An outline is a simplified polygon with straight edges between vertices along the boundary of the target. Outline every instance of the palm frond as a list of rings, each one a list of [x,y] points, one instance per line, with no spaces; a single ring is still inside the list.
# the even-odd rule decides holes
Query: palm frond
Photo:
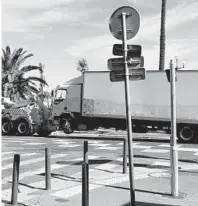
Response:
[[[33,70],[41,70],[39,66],[35,66],[29,65],[28,66],[22,67],[20,70],[21,73],[25,73]]]

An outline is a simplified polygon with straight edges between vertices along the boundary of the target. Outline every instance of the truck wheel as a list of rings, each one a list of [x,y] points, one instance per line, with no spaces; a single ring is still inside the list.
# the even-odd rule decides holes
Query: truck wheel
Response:
[[[16,130],[18,135],[25,136],[29,134],[29,125],[27,121],[22,119],[22,120],[17,121],[16,126]]]
[[[194,129],[194,128],[189,125],[179,125],[177,131],[178,129],[177,134],[178,138],[180,142],[187,143],[191,143],[195,141],[196,137],[196,133]]]
[[[63,131],[67,134],[71,134],[74,130],[72,123],[72,120],[69,118],[63,118],[63,123],[64,121],[63,127]]]
[[[2,135],[9,135],[11,132],[11,124],[9,120],[10,119],[2,119]]]

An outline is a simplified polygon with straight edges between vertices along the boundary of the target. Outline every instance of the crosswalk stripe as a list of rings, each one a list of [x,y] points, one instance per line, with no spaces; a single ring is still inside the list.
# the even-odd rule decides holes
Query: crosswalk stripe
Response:
[[[93,146],[102,147],[106,147],[112,144],[102,144],[92,143],[89,145]]]
[[[2,152],[1,156],[2,155],[6,155],[12,153],[14,153],[14,151],[12,152]]]
[[[22,173],[19,174],[19,178],[20,180],[26,177],[30,177],[36,175],[36,174],[45,173],[45,167],[42,167],[38,169],[33,171],[29,171]],[[54,169],[59,169],[65,167],[65,165],[52,164],[51,167],[51,171],[56,170]],[[2,184],[6,184],[7,182],[12,181],[12,177],[11,175],[7,177],[4,177],[2,180]]]
[[[165,153],[169,152],[169,150],[157,149],[147,149],[140,152],[151,153]]]
[[[24,143],[26,141],[24,140],[5,140],[5,139],[1,142],[10,143]]]
[[[46,158],[43,157],[39,157],[39,158],[29,160],[23,161],[20,162],[20,167],[24,165],[35,163],[42,161]],[[54,154],[56,155],[51,155],[51,159],[53,159],[63,157],[69,155],[67,154]],[[13,164],[7,164],[9,165],[2,166],[2,170],[4,170],[9,169],[13,167]]]
[[[102,164],[98,166],[94,167],[94,169],[108,170],[112,169],[118,166],[117,164],[107,163],[109,164],[105,163],[107,164]]]
[[[193,152],[198,152],[198,148],[179,148],[176,150],[180,151]]]
[[[20,181],[21,179],[26,177],[30,177],[36,174],[43,173],[45,172],[45,168],[43,167],[41,168],[33,171],[29,171],[22,173],[20,173],[19,177]],[[71,164],[60,165],[56,164],[52,164],[51,167],[51,171],[54,171],[52,170],[58,169],[69,166]],[[8,176],[10,177],[4,177],[2,181],[2,184],[4,184],[8,182],[8,181],[12,181],[12,176]],[[83,160],[82,156],[81,158],[76,158],[71,160],[72,162],[74,161],[78,162],[76,161],[81,161]],[[90,154],[89,159],[90,160],[91,160],[99,158],[99,156],[91,156]]]
[[[40,153],[28,153],[26,154],[21,154],[22,157],[28,157],[33,156],[38,154]],[[10,157],[8,157],[2,158],[2,161],[11,160],[9,159],[14,159],[14,155]]]
[[[120,148],[116,147],[110,147],[106,146],[108,147],[104,146],[102,147],[98,147],[94,149],[101,150],[116,150]]]
[[[170,145],[171,144],[159,144],[161,145],[157,145],[157,147],[168,147],[169,149]],[[178,145],[177,143],[177,147],[180,147],[184,145]]]
[[[67,144],[69,145],[64,144],[62,145],[58,145],[58,147],[65,148],[70,148],[79,147],[81,145],[73,145]]]
[[[39,142],[34,142],[30,143],[26,143],[22,145],[40,145],[45,144],[47,143]]]
[[[140,145],[135,145],[137,144],[134,145],[133,143],[132,147],[136,149],[149,149],[153,147],[154,146],[150,146]]]

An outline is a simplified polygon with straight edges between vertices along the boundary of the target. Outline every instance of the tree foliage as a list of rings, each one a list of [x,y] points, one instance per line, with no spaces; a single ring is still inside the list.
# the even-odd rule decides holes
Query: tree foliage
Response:
[[[34,95],[38,94],[39,91],[38,84],[43,83],[41,84],[47,85],[46,81],[45,80],[38,77],[32,76],[27,76],[28,72],[35,70],[40,71],[42,71],[41,65],[36,66],[32,65],[22,66],[23,62],[34,55],[32,53],[28,54],[27,55],[27,51],[24,51],[23,48],[16,49],[12,52],[9,46],[6,46],[6,48],[2,50],[2,66],[1,70],[2,74],[2,96],[7,97],[8,97],[13,101],[19,100],[22,99],[27,99],[34,96]]]
[[[85,58],[81,58],[83,59],[78,60],[77,65],[77,70],[81,72],[83,75],[84,72],[89,70],[88,64],[86,59]]]
[[[161,23],[160,38],[160,53],[159,66],[159,70],[164,70],[165,62],[165,28],[166,12],[166,2],[167,4],[166,0],[162,0],[161,9]]]

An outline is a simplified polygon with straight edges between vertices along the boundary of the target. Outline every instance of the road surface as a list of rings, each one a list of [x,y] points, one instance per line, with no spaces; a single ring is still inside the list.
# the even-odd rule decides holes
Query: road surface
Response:
[[[90,190],[103,185],[112,185],[123,182],[128,180],[128,174],[122,174],[123,141],[118,141],[100,140],[99,137],[115,137],[116,134],[119,138],[126,134],[122,132],[90,132],[88,133],[76,133],[69,135],[65,135],[61,133],[56,133],[48,138],[35,136],[31,137],[7,136],[2,136],[2,202],[7,203],[10,201],[12,176],[13,158],[14,154],[20,154],[21,159],[20,166],[19,202],[24,202],[36,199],[37,195],[42,195],[45,191],[44,148],[49,148],[51,157],[52,185],[53,196],[58,199],[65,199],[81,193],[81,178],[83,150],[83,139],[95,136],[96,140],[88,139],[89,147],[90,181],[94,182],[96,186],[91,187]],[[169,176],[170,163],[169,140],[169,136],[164,134],[133,134],[134,140],[133,144],[134,152],[135,179],[142,179],[152,177]],[[198,178],[198,144],[178,144],[179,160],[179,172],[183,174],[190,175],[194,178]],[[68,188],[74,189],[68,193]],[[76,139],[77,135],[80,138]]]

